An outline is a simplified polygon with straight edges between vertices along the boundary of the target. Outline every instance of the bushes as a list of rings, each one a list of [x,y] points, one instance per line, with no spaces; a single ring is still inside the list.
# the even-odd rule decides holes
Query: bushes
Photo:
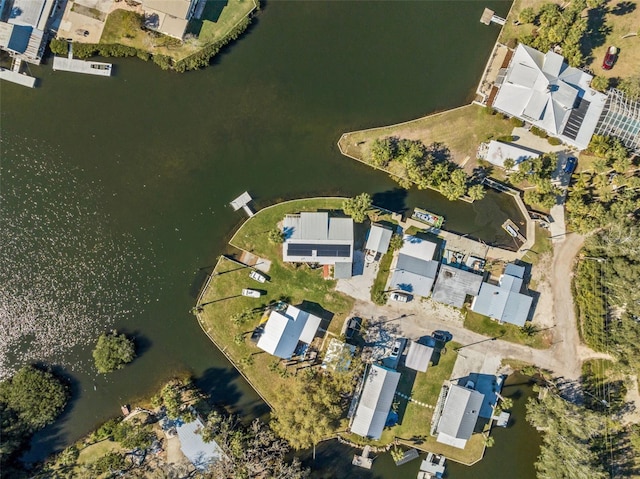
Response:
[[[530,130],[531,133],[541,138],[547,138],[547,133],[543,130],[537,127],[533,126],[532,126]]]
[[[515,127],[522,127],[524,126],[524,122],[520,119],[515,117],[511,117],[509,121],[511,125],[512,125]]]
[[[553,137],[549,137],[547,140],[550,145],[555,146],[562,144],[562,142],[559,138]]]
[[[68,42],[62,39],[54,38],[49,42],[49,47],[52,53],[56,55],[67,55],[68,51]]]
[[[515,137],[511,135],[504,135],[506,136],[501,136],[497,138],[496,137],[496,141],[505,142],[507,143],[512,142],[515,140]]]
[[[96,346],[93,352],[93,355],[98,372],[103,373],[111,372],[124,367],[124,365],[132,361],[135,357],[135,347],[133,341],[129,339],[123,334],[118,334],[115,330],[108,334],[103,333],[99,338]]]

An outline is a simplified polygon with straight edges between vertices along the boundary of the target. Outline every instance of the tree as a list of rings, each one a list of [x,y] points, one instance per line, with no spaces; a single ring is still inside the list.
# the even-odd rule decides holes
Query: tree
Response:
[[[106,373],[121,369],[135,358],[135,346],[132,340],[128,339],[126,335],[122,334],[118,334],[115,329],[110,333],[103,333],[98,339],[97,345],[93,351],[93,356],[97,370],[101,373]]]
[[[363,193],[353,198],[347,199],[343,201],[342,209],[345,214],[353,218],[356,223],[363,223],[367,216],[366,213],[371,208],[372,202],[371,196],[367,193]]]
[[[154,436],[150,426],[141,424],[134,419],[129,421],[121,421],[115,429],[113,435],[113,439],[126,449],[139,449],[144,450],[151,446]]]
[[[601,76],[595,76],[591,82],[591,87],[596,90],[603,92],[604,92],[609,88],[609,84],[610,82],[609,78]]]
[[[627,97],[631,100],[640,100],[640,76],[633,76],[631,77],[626,77],[621,80],[618,85],[617,88],[626,94]]]
[[[15,412],[19,420],[26,426],[29,431],[34,431],[41,428],[54,421],[66,405],[68,398],[68,388],[50,372],[41,370],[31,366],[24,366],[13,377],[0,383],[0,403],[5,405],[9,409]]]
[[[471,186],[468,191],[468,194],[471,199],[475,201],[478,200],[482,200],[486,195],[486,191],[482,185],[478,184]]]
[[[531,8],[525,8],[519,13],[518,18],[518,20],[522,23],[526,24],[534,22],[536,18],[536,14],[534,10]]]
[[[515,165],[515,160],[511,158],[506,158],[508,159],[505,159],[503,164],[504,168],[508,171],[513,169]]]
[[[372,144],[370,152],[370,163],[377,167],[383,168],[387,166],[391,160],[393,160],[396,155],[396,139],[389,137],[374,140]]]
[[[391,251],[395,251],[401,249],[404,244],[404,240],[402,235],[398,234],[393,234],[390,240],[389,245]]]
[[[278,228],[274,228],[269,231],[268,236],[269,241],[274,244],[280,244],[284,242],[285,238],[285,236],[283,232]]]

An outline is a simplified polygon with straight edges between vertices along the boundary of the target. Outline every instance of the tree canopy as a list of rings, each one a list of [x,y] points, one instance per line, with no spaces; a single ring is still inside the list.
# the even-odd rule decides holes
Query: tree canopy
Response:
[[[367,193],[362,193],[353,198],[345,199],[342,206],[343,212],[347,215],[351,216],[356,223],[363,223],[367,217],[367,213],[372,205],[372,197]]]
[[[103,333],[98,339],[97,345],[93,351],[93,356],[97,370],[101,373],[106,373],[121,369],[135,358],[135,346],[132,340],[128,339],[126,335],[117,333],[115,330],[110,333]]]

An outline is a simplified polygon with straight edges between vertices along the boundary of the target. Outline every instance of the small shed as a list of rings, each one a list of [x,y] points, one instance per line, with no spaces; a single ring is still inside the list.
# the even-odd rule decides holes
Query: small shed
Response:
[[[420,344],[414,341],[410,341],[405,363],[405,367],[422,372],[426,372],[433,353],[433,348]]]
[[[391,229],[378,224],[372,224],[369,233],[365,249],[376,253],[385,254],[388,250],[393,231]]]

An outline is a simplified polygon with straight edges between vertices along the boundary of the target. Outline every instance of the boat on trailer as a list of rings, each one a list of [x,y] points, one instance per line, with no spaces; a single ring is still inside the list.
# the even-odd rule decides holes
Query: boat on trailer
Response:
[[[412,218],[435,228],[441,228],[445,220],[444,217],[420,208],[414,208]]]

